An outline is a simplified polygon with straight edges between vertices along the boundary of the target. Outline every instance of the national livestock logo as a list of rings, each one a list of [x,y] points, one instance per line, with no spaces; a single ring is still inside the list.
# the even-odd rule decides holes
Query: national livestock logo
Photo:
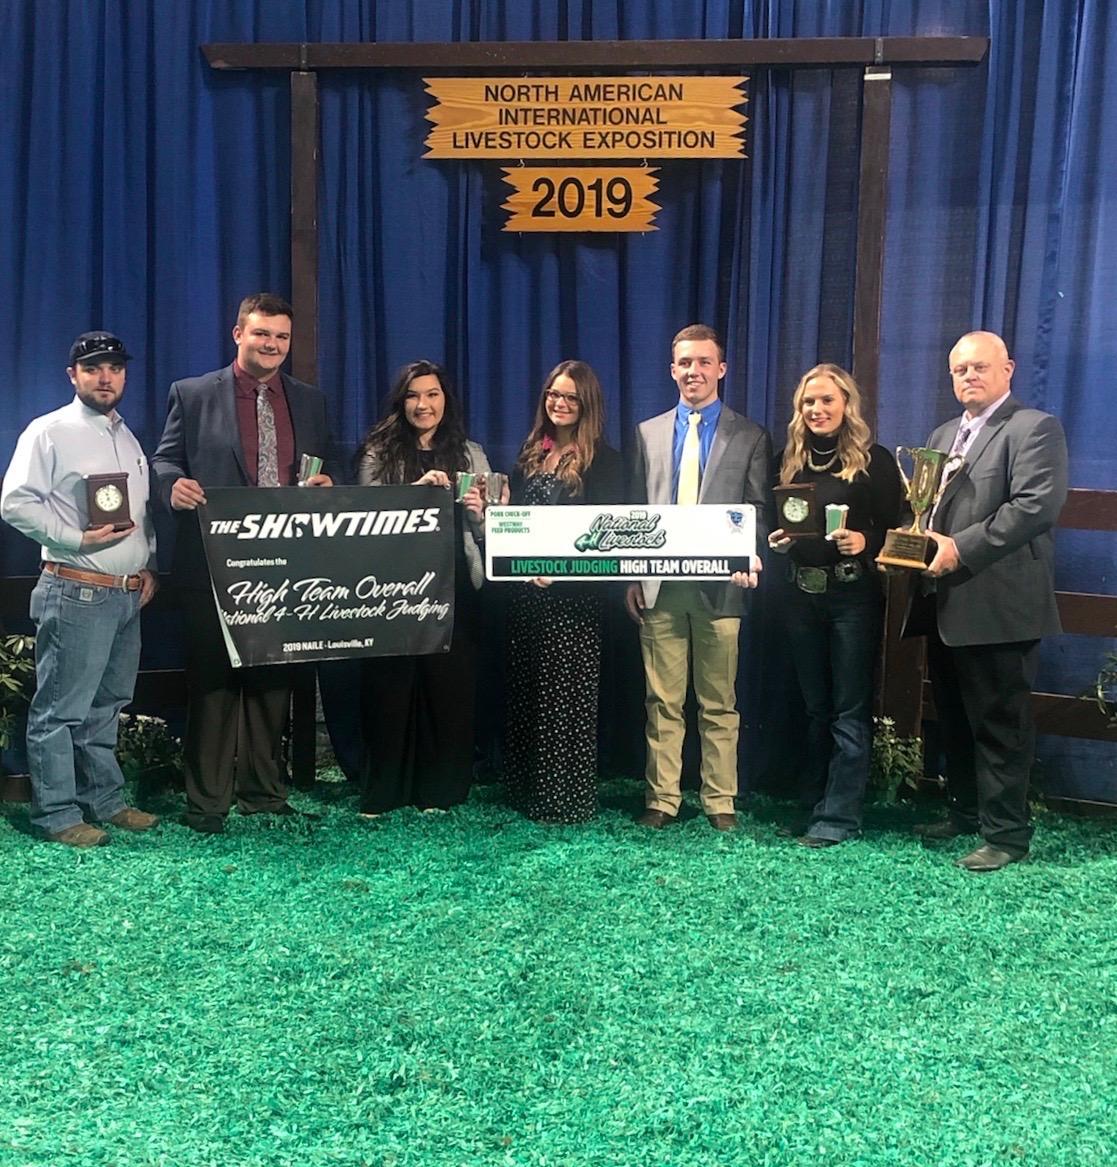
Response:
[[[591,523],[589,529],[575,539],[574,546],[579,551],[610,552],[620,550],[645,549],[657,549],[663,547],[667,539],[667,532],[660,527],[661,516],[648,514],[645,510],[638,509],[623,515],[606,513],[598,514]]]

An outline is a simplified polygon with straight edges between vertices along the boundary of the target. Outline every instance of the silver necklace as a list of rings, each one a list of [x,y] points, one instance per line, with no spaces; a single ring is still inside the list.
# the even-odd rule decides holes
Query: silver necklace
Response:
[[[839,455],[837,445],[830,454],[829,458],[823,463],[817,464],[813,461],[812,454],[815,453],[809,445],[806,452],[806,462],[807,466],[812,472],[819,473],[823,473],[831,469],[838,460]],[[819,455],[825,457],[824,452]]]

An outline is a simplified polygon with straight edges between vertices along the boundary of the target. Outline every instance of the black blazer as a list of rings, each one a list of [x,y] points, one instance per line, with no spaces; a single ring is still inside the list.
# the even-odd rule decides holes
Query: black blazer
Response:
[[[235,406],[233,365],[214,372],[175,382],[169,392],[167,421],[152,462],[159,502],[170,512],[170,493],[175,481],[183,477],[195,479],[203,487],[244,487],[252,484],[245,464]],[[324,395],[317,389],[285,374],[281,375],[294,433],[296,464],[303,453],[326,457],[331,448]],[[196,511],[171,512],[177,517],[177,533],[171,577],[178,586],[204,589],[210,587]]]
[[[624,480],[621,457],[617,451],[604,443],[599,443],[592,464],[583,477],[583,493],[575,496],[568,494],[561,482],[556,482],[549,501],[549,505],[605,505],[620,504],[625,501]],[[521,504],[525,481],[522,472],[517,466],[510,478],[510,494],[512,503]]]

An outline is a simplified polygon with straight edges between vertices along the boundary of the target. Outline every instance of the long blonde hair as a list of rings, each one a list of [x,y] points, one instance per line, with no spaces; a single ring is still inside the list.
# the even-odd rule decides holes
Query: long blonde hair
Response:
[[[539,396],[532,429],[523,443],[517,462],[525,478],[539,473],[548,454],[553,447],[557,431],[546,413],[546,395],[558,377],[565,375],[570,378],[576,388],[580,405],[580,413],[574,428],[570,450],[560,461],[555,473],[572,495],[580,495],[583,489],[582,478],[591,466],[604,430],[604,406],[602,390],[596,374],[587,363],[577,360],[566,360],[557,365],[546,378]]]
[[[830,363],[821,363],[806,372],[800,380],[793,396],[791,420],[787,428],[788,436],[783,455],[779,480],[784,485],[789,484],[807,463],[809,432],[802,415],[802,402],[808,382],[817,377],[828,377],[842,393],[845,399],[845,411],[842,425],[837,433],[837,446],[841,469],[835,472],[837,477],[852,482],[860,473],[867,472],[871,437],[870,429],[861,415],[861,394],[853,376],[841,367]]]

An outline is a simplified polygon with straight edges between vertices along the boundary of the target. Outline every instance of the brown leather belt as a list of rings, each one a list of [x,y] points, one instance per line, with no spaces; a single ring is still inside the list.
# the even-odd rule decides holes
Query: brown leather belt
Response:
[[[43,564],[42,570],[62,578],[92,585],[130,591],[140,590],[142,584],[141,575],[117,576],[87,571],[67,566],[51,561]]]

